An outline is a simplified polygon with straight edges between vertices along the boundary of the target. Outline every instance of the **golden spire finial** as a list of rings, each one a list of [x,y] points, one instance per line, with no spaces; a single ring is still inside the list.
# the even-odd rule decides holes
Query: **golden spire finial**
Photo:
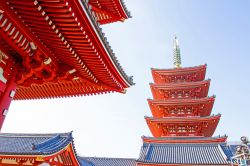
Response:
[[[181,67],[181,58],[179,45],[177,37],[175,35],[173,49],[173,55],[174,53],[173,58],[174,62],[174,66],[177,68]]]

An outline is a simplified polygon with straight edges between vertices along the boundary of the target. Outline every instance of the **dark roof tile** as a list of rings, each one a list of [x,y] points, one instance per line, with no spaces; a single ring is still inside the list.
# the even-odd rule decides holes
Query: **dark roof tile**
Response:
[[[145,143],[142,147],[139,159],[136,161],[141,162],[148,163],[169,164],[208,164],[212,165],[223,164],[228,164],[230,160],[229,156],[226,155],[225,152],[229,148],[224,144],[147,144]]]
[[[89,157],[79,157],[79,161],[83,164],[81,165],[92,166],[136,166],[136,162],[135,159],[127,159],[123,158],[125,159],[119,158],[105,158]]]
[[[1,133],[0,136],[0,154],[11,155],[22,155],[26,154],[33,155],[44,155],[51,154],[55,152],[59,151],[64,148],[69,144],[73,142],[73,139],[71,131],[70,133],[50,134],[19,134]]]

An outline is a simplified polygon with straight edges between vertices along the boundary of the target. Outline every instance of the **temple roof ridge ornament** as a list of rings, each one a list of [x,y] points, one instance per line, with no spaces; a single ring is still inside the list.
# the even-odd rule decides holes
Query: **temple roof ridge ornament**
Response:
[[[173,63],[175,67],[176,68],[180,68],[181,66],[181,58],[180,51],[179,42],[176,36],[175,36],[174,40],[173,49],[173,57],[174,63]]]

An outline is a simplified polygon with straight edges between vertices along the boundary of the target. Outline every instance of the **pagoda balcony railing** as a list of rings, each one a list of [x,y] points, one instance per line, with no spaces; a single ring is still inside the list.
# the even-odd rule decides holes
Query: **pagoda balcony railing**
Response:
[[[175,107],[171,108],[161,108],[161,109],[163,113],[163,117],[184,117],[195,116],[199,116],[201,115],[201,111],[204,110],[200,107]]]
[[[202,98],[207,97],[207,94],[202,92],[201,88],[195,88],[197,89],[187,90],[161,90],[159,96],[158,94],[156,98],[159,98],[167,100],[174,99],[191,99]]]
[[[199,75],[196,73],[191,73],[190,75],[190,73],[186,75],[179,75],[167,76],[163,75],[159,77],[161,77],[161,79],[159,79],[158,78],[157,83],[176,83],[187,82],[191,82],[202,81],[202,79],[199,79]]]
[[[193,125],[195,126],[172,126],[164,128],[163,129],[163,134],[161,135],[166,136],[203,136],[202,129],[202,127],[201,126],[197,126]]]

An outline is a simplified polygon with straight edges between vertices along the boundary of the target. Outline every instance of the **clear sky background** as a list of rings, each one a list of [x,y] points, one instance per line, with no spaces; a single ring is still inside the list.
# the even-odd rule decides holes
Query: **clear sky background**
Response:
[[[103,26],[104,31],[119,61],[127,73],[134,76],[135,86],[131,87],[125,95],[116,93],[85,97],[44,100],[16,101],[12,102],[2,132],[35,133],[68,132],[73,130],[76,148],[79,155],[84,156],[115,157],[128,157],[137,158],[142,144],[141,135],[151,136],[144,119],[145,115],[152,115],[145,99],[152,98],[148,82],[152,82],[150,68],[172,68],[172,52],[173,39],[176,34],[179,39],[183,67],[196,66],[206,63],[208,65],[206,78],[212,78],[209,95],[217,95],[213,110],[214,114],[221,113],[222,117],[214,135],[222,135],[227,134],[229,141],[238,141],[242,135],[250,135],[249,130],[250,104],[250,55],[250,0],[154,0],[124,0],[133,17],[123,23],[116,23]]]

